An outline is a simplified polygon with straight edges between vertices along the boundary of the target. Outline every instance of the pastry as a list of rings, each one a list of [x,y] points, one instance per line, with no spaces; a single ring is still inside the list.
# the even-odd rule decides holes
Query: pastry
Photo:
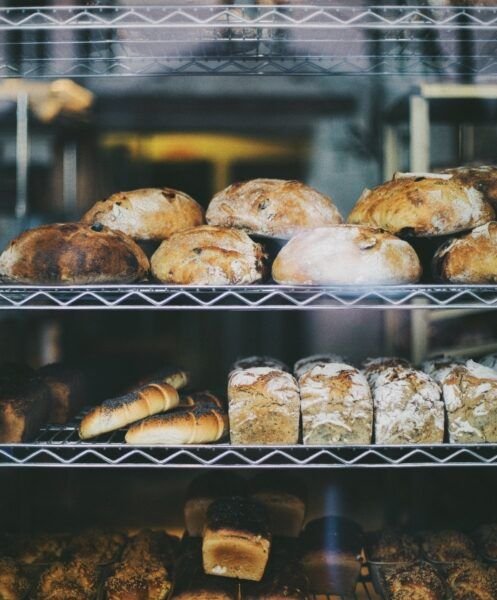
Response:
[[[445,586],[441,577],[435,568],[428,564],[424,563],[418,563],[413,565],[406,565],[400,566],[387,573],[385,577],[385,583],[389,600],[445,600]]]
[[[497,597],[497,582],[487,567],[481,563],[471,560],[466,560],[459,562],[448,570],[447,577],[447,582],[452,594],[452,600],[495,600]]]
[[[428,533],[423,536],[422,547],[425,557],[432,562],[451,563],[463,559],[471,559],[475,558],[475,547],[473,541],[466,535],[458,531],[446,530]]]
[[[41,574],[37,589],[37,600],[93,600],[97,592],[98,574],[95,564],[90,562],[84,562],[77,560],[67,563],[57,562],[50,566]]]
[[[414,562],[420,558],[420,548],[418,543],[412,535],[402,532],[388,529],[380,532],[372,544],[368,556],[371,561],[383,563],[401,563]]]

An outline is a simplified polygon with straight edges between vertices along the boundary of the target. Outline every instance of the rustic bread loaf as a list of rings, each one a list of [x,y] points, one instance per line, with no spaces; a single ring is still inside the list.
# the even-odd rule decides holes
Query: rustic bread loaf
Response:
[[[363,374],[364,374],[370,386],[373,388],[378,378],[383,372],[391,367],[405,367],[407,368],[411,366],[407,360],[397,357],[377,357],[375,358],[367,358],[361,365]]]
[[[443,397],[447,413],[449,437],[450,443],[462,443],[497,442],[497,374],[494,370],[470,360],[464,365],[456,365],[446,374],[442,381]]]
[[[256,367],[254,368],[234,371],[230,374],[228,384],[229,416],[231,442],[235,444],[248,445],[283,444],[296,444],[298,440],[300,409],[300,400],[297,383],[292,375],[280,370],[268,367]]]
[[[462,358],[458,358],[446,355],[440,355],[425,361],[421,365],[422,370],[440,384],[452,368],[458,365],[464,365],[467,360]]]
[[[304,372],[298,381],[301,399],[303,439],[304,444],[317,444],[321,445],[336,444],[371,444],[373,425],[373,403],[368,383],[363,374],[353,367],[342,363],[319,364]]]
[[[495,210],[497,207],[497,166],[484,165],[486,166],[460,167],[446,169],[441,172],[452,175],[455,180],[468,187],[472,187],[479,191],[483,196],[485,200],[492,204]],[[495,6],[495,0],[491,1]]]
[[[206,574],[256,581],[261,581],[268,560],[271,542],[271,535],[269,529],[268,517],[263,506],[253,500],[241,497],[226,497],[214,501],[210,506],[207,513],[207,521],[204,533],[202,550],[204,570]]]
[[[377,444],[419,444],[442,443],[444,436],[444,404],[441,398],[441,391],[439,385],[425,373],[407,367],[390,367],[382,372],[377,378],[373,387],[373,396],[375,416],[375,438]]]
[[[433,274],[436,279],[446,282],[465,284],[493,284],[497,282],[497,221],[493,221],[476,228],[464,236],[450,240],[441,246],[436,252],[433,258],[432,267]]]
[[[443,581],[437,570],[432,566],[426,563],[417,563],[413,565],[400,566],[387,573],[385,577],[385,582],[389,600],[405,600],[409,599],[424,600],[445,600],[446,594],[445,586]]]
[[[149,262],[145,254],[131,238],[120,232],[111,230],[100,225],[91,226],[79,223],[66,223],[41,226],[24,232],[11,242],[0,256],[0,279],[19,283],[49,285],[70,285],[108,283],[131,283],[143,279],[149,272]]]
[[[277,255],[272,268],[273,279],[278,283],[293,285],[340,285],[344,284],[367,285],[390,285],[416,282],[421,277],[421,267],[414,249],[406,242],[388,233],[367,227],[348,225],[339,225],[334,227],[322,227],[298,235],[290,240]]]
[[[268,515],[271,535],[279,537],[290,538],[297,538],[302,531],[306,510],[307,496],[305,487],[303,482],[284,473],[272,472],[259,474],[251,482],[251,497],[264,506]]]
[[[80,422],[79,435],[81,439],[86,439],[119,429],[147,417],[176,407],[179,403],[179,396],[177,390],[168,384],[148,384],[123,396],[107,400],[100,405],[90,410]]]
[[[82,218],[82,223],[93,224],[99,223],[113,230],[121,231],[136,240],[146,240],[161,241],[167,238],[174,232],[204,224],[204,215],[202,207],[190,196],[182,192],[168,188],[146,188],[125,192],[115,193],[105,200],[97,202]]]
[[[277,369],[284,371],[289,371],[288,366],[281,361],[272,357],[264,356],[252,356],[238,359],[233,364],[230,371],[241,370],[256,367],[269,367]]]
[[[362,532],[360,527],[354,522],[344,518],[329,516],[312,521],[307,524],[301,537],[301,548],[302,564],[309,581],[310,590],[315,594],[334,594],[353,597],[361,569],[360,555],[363,544]]]
[[[463,184],[450,174],[419,174],[411,173],[403,174],[397,173],[393,179],[371,190],[365,189],[348,218],[349,223],[377,227],[400,236],[430,237],[450,234],[471,229],[492,220],[495,215],[493,208],[474,187]]]
[[[483,365],[496,371],[497,371],[497,353],[494,353],[483,356],[483,357],[478,359],[478,363]]]
[[[213,197],[208,207],[206,215],[207,222],[212,225],[242,229],[251,234],[288,239],[300,232],[322,226],[339,224],[343,220],[331,199],[312,188],[300,182],[274,179],[257,179],[245,182],[233,184]]]
[[[262,281],[266,272],[266,258],[262,246],[252,241],[244,231],[208,226],[202,226],[174,233],[168,240],[164,241],[153,255],[151,261],[153,276],[161,282],[186,285],[244,285]]]
[[[294,364],[293,371],[294,375],[297,380],[307,371],[318,365],[325,365],[331,363],[342,363],[346,362],[342,356],[331,354],[319,354],[313,355],[300,359]]]
[[[189,536],[195,537],[196,536],[201,537],[205,526],[207,511],[210,505],[216,499],[223,496],[244,496],[246,493],[246,482],[233,472],[221,471],[213,471],[197,477],[192,481],[187,491],[187,495],[184,507],[184,517],[186,530]]]

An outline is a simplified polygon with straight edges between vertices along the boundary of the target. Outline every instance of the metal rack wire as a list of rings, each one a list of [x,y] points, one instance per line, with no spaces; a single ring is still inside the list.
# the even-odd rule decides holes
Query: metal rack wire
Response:
[[[440,7],[396,6],[377,7],[296,5],[268,6],[248,4],[228,6],[222,4],[177,6],[95,6],[0,9],[0,75],[13,77],[108,76],[187,74],[435,74],[453,75],[481,73],[488,77],[497,75],[495,52],[497,21],[497,7]],[[460,44],[462,31],[465,38],[472,37],[473,57],[470,62]],[[45,52],[40,52],[42,35]]]
[[[421,285],[361,287],[349,286],[302,286],[264,285],[207,287],[143,284],[131,285],[65,286],[0,286],[0,310],[84,310],[99,309],[122,310],[138,309],[187,310],[307,310],[361,308],[418,309],[435,309],[497,308],[497,285]]]

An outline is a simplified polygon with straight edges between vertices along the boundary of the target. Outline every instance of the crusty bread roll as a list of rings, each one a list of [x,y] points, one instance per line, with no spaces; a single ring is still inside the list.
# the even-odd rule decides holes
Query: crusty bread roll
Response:
[[[445,375],[442,381],[443,397],[447,413],[449,437],[449,442],[463,444],[468,443],[497,442],[497,374],[494,370],[470,360],[464,365],[454,365]]]
[[[204,533],[202,550],[204,570],[206,574],[256,581],[261,581],[268,560],[271,541],[271,535],[269,529],[268,517],[263,506],[251,499],[240,497],[225,497],[214,501],[210,506],[207,513],[207,521]]]
[[[495,215],[493,208],[475,187],[465,185],[450,174],[425,174],[408,173],[395,175],[393,179],[371,190],[365,189],[348,218],[349,223],[381,228],[393,234],[404,236],[429,237],[450,234],[471,229],[492,220]]]
[[[207,511],[209,507],[215,499],[224,496],[242,496],[246,495],[246,482],[233,472],[223,471],[211,471],[197,477],[191,482],[188,488],[186,500],[184,506],[184,518],[186,530],[189,536],[194,537],[202,537],[206,521]]]
[[[149,272],[149,262],[145,254],[131,238],[120,232],[111,230],[100,225],[91,226],[79,223],[66,223],[41,226],[24,232],[10,243],[0,256],[0,279],[20,283],[47,285],[56,284],[72,285],[102,283],[130,283],[143,279]]]
[[[153,372],[142,377],[136,384],[134,388],[141,387],[148,384],[155,383],[159,384],[166,383],[178,390],[184,388],[191,383],[191,377],[189,372],[184,370],[183,368],[168,364]]]
[[[300,409],[300,400],[296,379],[289,373],[269,367],[254,367],[249,369],[233,371],[229,376],[228,385],[229,414],[230,422],[230,435],[232,444],[251,445],[282,444],[296,444],[298,440]]]
[[[373,401],[368,383],[364,375],[352,366],[341,363],[330,362],[326,364],[318,364],[305,372],[298,380],[301,400],[303,443],[308,444],[331,445],[340,444],[371,444],[373,428]]]
[[[152,416],[132,425],[125,436],[126,442],[130,444],[151,445],[161,444],[168,445],[201,444],[217,441],[228,433],[228,417],[224,410],[210,404],[178,409],[169,413]]]
[[[209,204],[206,216],[207,222],[212,225],[242,229],[251,234],[287,239],[302,231],[328,225],[340,224],[343,220],[331,199],[312,188],[300,182],[274,179],[256,179],[246,182],[233,184],[215,195]]]
[[[462,237],[453,239],[444,244],[438,249],[433,258],[433,274],[436,279],[446,282],[465,284],[497,284],[497,221],[492,221],[475,229]]]
[[[421,265],[413,248],[406,242],[388,233],[367,227],[348,225],[318,228],[298,235],[290,240],[280,251],[273,264],[272,271],[273,279],[279,283],[291,285],[341,285],[345,284],[368,285],[374,284],[381,285],[413,283],[421,277]]]
[[[466,186],[475,188],[483,195],[484,199],[491,203],[495,210],[497,207],[497,166],[485,165],[479,166],[458,167],[446,169],[441,172],[453,175],[454,179]]]
[[[186,285],[241,285],[254,283],[263,279],[266,272],[266,258],[262,246],[252,241],[245,232],[217,227],[202,226],[175,233],[168,240],[164,241],[153,255],[151,261],[153,276],[161,282]]]
[[[166,239],[174,232],[203,224],[204,220],[203,209],[195,200],[185,193],[169,188],[146,188],[125,192],[115,193],[105,200],[97,202],[82,218],[82,222],[89,224],[100,223],[114,230],[118,230],[137,240],[149,240],[160,241]]]
[[[168,384],[149,384],[123,396],[104,401],[101,405],[94,408],[82,419],[79,430],[80,439],[86,439],[119,429],[134,422],[163,411],[169,410],[179,405],[179,396],[177,390]]]

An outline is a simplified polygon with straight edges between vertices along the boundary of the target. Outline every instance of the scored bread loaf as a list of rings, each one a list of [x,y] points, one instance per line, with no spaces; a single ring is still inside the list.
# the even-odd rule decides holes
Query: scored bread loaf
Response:
[[[206,574],[256,581],[261,581],[268,560],[271,542],[271,535],[269,529],[268,517],[263,506],[251,499],[236,496],[221,498],[214,501],[208,509],[206,526],[204,532],[202,550],[204,570]]]
[[[298,360],[294,365],[293,371],[294,375],[297,380],[307,371],[318,365],[324,365],[330,363],[344,363],[345,361],[341,356],[334,354],[316,354]]]
[[[465,359],[444,355],[439,355],[423,362],[421,366],[423,371],[440,384],[442,383],[445,377],[452,368],[458,365],[463,365],[467,362]]]
[[[174,233],[169,239],[164,241],[153,255],[151,260],[152,272],[155,278],[161,282],[188,285],[241,285],[254,283],[262,280],[266,272],[266,256],[261,245],[253,242],[245,232],[232,229],[208,226],[201,226]]]
[[[107,400],[100,405],[90,410],[81,421],[79,435],[81,439],[88,439],[118,429],[154,414],[172,409],[179,405],[179,396],[177,390],[168,384],[148,384],[123,396]]]
[[[368,382],[362,373],[353,367],[342,363],[319,364],[305,371],[298,381],[301,399],[303,439],[304,444],[371,444],[373,425],[373,403]]]
[[[442,443],[444,436],[444,404],[441,398],[441,391],[439,385],[425,373],[411,368],[401,367],[391,367],[384,370],[377,378],[372,389],[373,393],[375,420],[375,436],[377,444],[417,444]]]
[[[188,488],[186,498],[184,505],[184,518],[186,530],[189,536],[196,537],[202,537],[206,521],[207,510],[214,500],[223,496],[242,496],[246,495],[246,482],[233,472],[221,471],[213,471],[197,477],[192,481]]]
[[[470,360],[464,365],[454,365],[446,374],[442,381],[443,397],[447,414],[449,438],[450,443],[462,443],[497,442],[497,374],[494,370]]]
[[[391,367],[411,367],[407,360],[397,357],[377,357],[375,358],[369,358],[364,361],[362,365],[362,370],[370,386],[374,387],[377,379],[385,370]]]
[[[302,231],[328,225],[341,224],[342,219],[332,200],[314,189],[300,182],[274,179],[255,179],[241,183],[235,183],[215,195],[209,204],[206,216],[207,222],[212,225],[242,229],[249,233],[270,237],[288,239]]]
[[[97,202],[82,218],[82,222],[89,224],[100,223],[114,230],[118,230],[137,240],[148,240],[161,241],[167,238],[174,232],[203,224],[204,220],[204,213],[202,207],[192,198],[183,192],[168,188],[147,188],[115,193],[105,200]]]
[[[453,175],[453,178],[467,187],[472,187],[478,190],[488,202],[490,202],[495,210],[497,207],[497,166],[483,165],[481,166],[459,167],[446,169],[441,172]],[[491,2],[495,4],[495,0]]]
[[[169,445],[200,444],[218,441],[227,434],[229,427],[227,413],[222,409],[212,404],[198,405],[192,407],[180,408],[165,414],[159,414],[146,418],[130,427],[125,437],[127,443],[132,444],[154,445],[158,444]]]
[[[493,284],[497,282],[497,222],[493,221],[476,228],[464,236],[450,240],[441,246],[434,255],[432,265],[433,275],[437,279],[445,282],[467,284]]]
[[[149,260],[139,246],[128,236],[118,231],[113,231],[100,225],[91,226],[79,223],[66,223],[41,226],[24,232],[11,242],[0,256],[0,279],[20,283],[68,285],[103,283],[131,283],[145,278],[149,271]]]
[[[418,281],[421,275],[421,265],[413,248],[406,242],[388,233],[374,228],[351,225],[340,225],[332,227],[322,227],[298,235],[290,240],[277,255],[272,268],[273,279],[278,283],[292,285],[372,285],[387,285],[411,283]]]
[[[381,228],[393,234],[402,236],[427,237],[446,235],[471,229],[492,220],[495,215],[493,208],[474,187],[463,184],[450,174],[406,173],[396,173],[393,179],[371,190],[365,189],[348,218],[349,223]]]
[[[228,389],[230,430],[231,443],[236,444],[256,445],[273,444],[296,444],[298,440],[300,409],[300,401],[297,383],[293,376],[286,372],[269,367],[255,367],[249,369],[233,371],[229,376]]]

